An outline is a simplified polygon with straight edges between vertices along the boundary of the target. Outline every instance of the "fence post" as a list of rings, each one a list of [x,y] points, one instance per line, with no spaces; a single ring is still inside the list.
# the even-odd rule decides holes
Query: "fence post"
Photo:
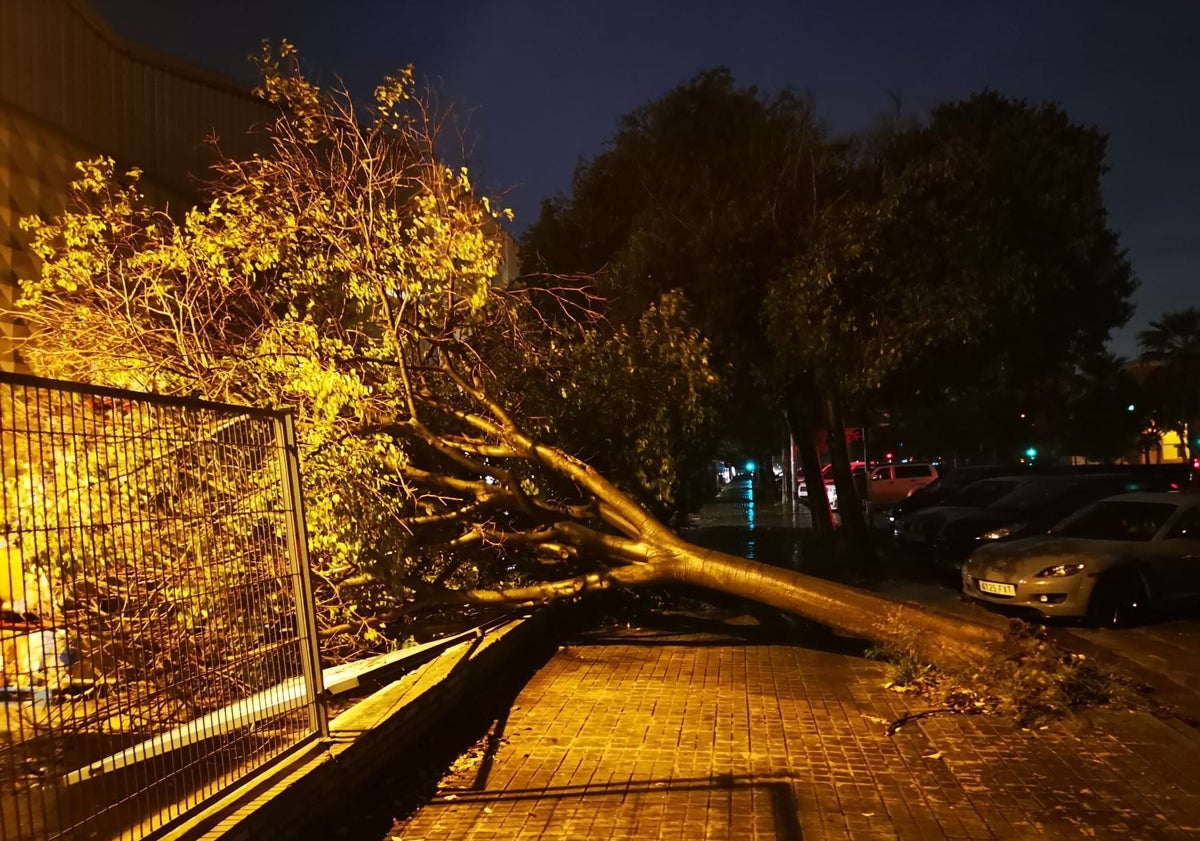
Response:
[[[328,723],[324,701],[324,690],[308,555],[298,453],[293,418],[291,412],[284,412],[277,416],[276,431],[279,446],[284,498],[287,508],[288,552],[294,584],[294,595],[305,682],[308,696],[312,700],[309,706],[310,726],[323,737],[329,737]]]

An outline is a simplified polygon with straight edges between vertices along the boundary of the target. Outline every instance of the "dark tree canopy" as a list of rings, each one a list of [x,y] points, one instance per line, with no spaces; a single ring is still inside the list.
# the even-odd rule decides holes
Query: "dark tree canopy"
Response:
[[[890,121],[863,138],[834,138],[821,128],[811,103],[786,92],[773,98],[737,85],[728,70],[709,71],[624,117],[605,152],[579,166],[569,194],[548,202],[524,241],[524,253],[541,271],[592,275],[610,300],[608,315],[625,324],[665,290],[681,288],[715,359],[733,370],[726,419],[743,434],[770,446],[782,439],[776,418],[785,413],[803,445],[822,425],[836,430],[849,415],[856,426],[891,419],[878,438],[928,456],[1009,457],[1030,444],[1029,417],[1039,418],[1044,441],[1069,440],[1063,406],[1081,368],[1100,356],[1110,330],[1126,322],[1136,281],[1108,221],[1102,194],[1106,137],[1095,128],[1073,123],[1058,105],[1035,105],[988,91],[935,108],[923,123]],[[849,483],[849,469],[834,474]]]
[[[849,188],[825,210],[815,244],[775,293],[772,323],[777,347],[798,365],[811,364],[824,386],[887,411],[898,421],[915,415],[914,429],[934,432],[921,444],[929,456],[983,447],[1008,452],[1024,434],[1019,415],[1041,414],[1064,399],[1062,387],[1080,365],[1102,353],[1109,332],[1127,321],[1135,282],[1130,265],[1109,227],[1101,190],[1106,138],[1097,130],[1072,123],[1056,105],[1033,106],[986,90],[963,102],[938,106],[926,125],[888,126],[864,145],[848,168]]]
[[[672,289],[683,289],[701,332],[712,341],[716,362],[732,366],[731,406],[746,409],[735,416],[735,429],[760,433],[775,395],[763,392],[770,350],[761,325],[765,286],[804,244],[822,185],[826,140],[808,102],[788,92],[769,99],[756,89],[738,87],[727,69],[714,69],[624,117],[605,152],[578,167],[569,195],[544,203],[541,216],[524,239],[523,254],[537,271],[591,274],[611,301],[609,317],[626,322],[659,296]]]

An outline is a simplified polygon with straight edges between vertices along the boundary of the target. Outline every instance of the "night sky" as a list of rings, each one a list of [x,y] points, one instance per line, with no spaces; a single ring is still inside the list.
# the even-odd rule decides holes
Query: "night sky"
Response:
[[[661,0],[543,0],[539,2],[450,0],[92,0],[92,5],[118,34],[251,84],[257,79],[246,58],[266,38],[286,37],[296,45],[319,82],[341,80],[365,97],[384,74],[408,63],[437,89],[439,98],[470,114],[471,164],[475,181],[489,191],[506,193],[518,233],[536,218],[540,201],[567,189],[575,163],[600,153],[621,115],[687,81],[703,68],[726,65],[740,82],[774,94],[786,86],[810,95],[822,119],[836,132],[859,131],[893,108],[889,92],[899,95],[904,115],[921,117],[939,101],[962,98],[986,86],[1033,102],[1056,101],[1078,122],[1096,125],[1109,134],[1109,173],[1104,184],[1111,219],[1141,281],[1134,318],[1114,339],[1113,350],[1127,356],[1136,354],[1136,331],[1165,312],[1200,304],[1200,0],[1040,0],[1013,2],[974,0],[845,2]]]

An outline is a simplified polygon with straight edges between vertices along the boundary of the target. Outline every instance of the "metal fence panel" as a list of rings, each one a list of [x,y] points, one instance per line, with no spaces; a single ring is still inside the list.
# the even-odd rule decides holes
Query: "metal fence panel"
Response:
[[[324,729],[320,676],[311,616],[298,477],[290,420],[286,414],[0,374],[0,840],[145,836]]]

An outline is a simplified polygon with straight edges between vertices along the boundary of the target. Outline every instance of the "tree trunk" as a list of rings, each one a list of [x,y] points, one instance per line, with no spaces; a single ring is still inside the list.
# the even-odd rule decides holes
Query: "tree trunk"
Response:
[[[854,550],[855,556],[868,562],[875,561],[875,550],[853,479],[845,436],[845,428],[838,401],[831,396],[825,400],[828,439],[835,482],[838,491],[839,513]]]
[[[487,440],[465,437],[441,438],[415,418],[405,428],[460,466],[479,471],[480,478],[462,478],[404,465],[404,477],[466,503],[448,515],[410,518],[414,528],[443,526],[450,516],[468,526],[456,543],[461,546],[490,543],[529,553],[545,566],[564,561],[584,562],[596,572],[509,589],[456,591],[436,589],[424,583],[405,613],[426,606],[462,604],[519,605],[541,603],[619,587],[637,587],[676,583],[697,586],[759,602],[865,639],[910,649],[916,643],[926,648],[917,654],[929,662],[955,669],[975,666],[990,656],[989,644],[1001,642],[1004,634],[998,628],[952,617],[917,605],[903,603],[812,576],[702,548],[685,541],[588,464],[558,448],[538,442],[524,433],[498,408],[479,397],[499,418],[464,412],[457,416]],[[574,485],[577,503],[527,494],[521,472],[482,459],[537,465]],[[526,514],[530,524],[520,529],[500,529],[492,515],[497,511]],[[819,470],[811,490],[823,497]],[[454,381],[467,390],[466,380],[459,376]]]
[[[676,581],[749,599],[811,620],[849,635],[877,642],[907,647],[916,642],[925,648],[917,654],[927,661],[949,669],[973,669],[992,656],[991,647],[1001,642],[1004,635],[999,628],[969,621],[916,604],[901,602],[823,579],[683,543],[673,547],[674,560],[670,566],[669,577]]]
[[[773,453],[764,449],[755,452],[755,461],[756,467],[753,478],[756,491],[763,499],[770,498],[774,494]]]
[[[814,530],[820,535],[833,534],[834,528],[828,497],[822,477],[822,466],[817,448],[812,436],[812,429],[806,429],[805,434],[800,440],[798,446],[808,494],[807,501]]]
[[[854,637],[910,649],[914,644],[922,648],[914,653],[923,660],[951,670],[973,669],[994,655],[992,649],[1005,638],[1002,629],[968,620],[910,602],[901,602],[835,582],[700,547],[672,537],[643,549],[655,559],[575,578],[504,591],[472,591],[447,595],[448,599],[477,604],[517,604],[540,603],[621,587],[632,588],[676,583],[699,587],[754,601],[813,621]]]
[[[828,535],[834,532],[833,522],[828,499],[822,479],[820,456],[815,443],[816,429],[812,414],[793,398],[792,405],[785,414],[787,425],[796,444],[802,468],[806,481],[811,520],[815,532],[820,535]]]
[[[789,506],[795,504],[796,480],[796,449],[789,424],[787,424],[785,414],[785,429],[787,429],[787,439],[784,445],[782,462],[783,466],[783,479],[781,484],[782,496],[781,502]]]

